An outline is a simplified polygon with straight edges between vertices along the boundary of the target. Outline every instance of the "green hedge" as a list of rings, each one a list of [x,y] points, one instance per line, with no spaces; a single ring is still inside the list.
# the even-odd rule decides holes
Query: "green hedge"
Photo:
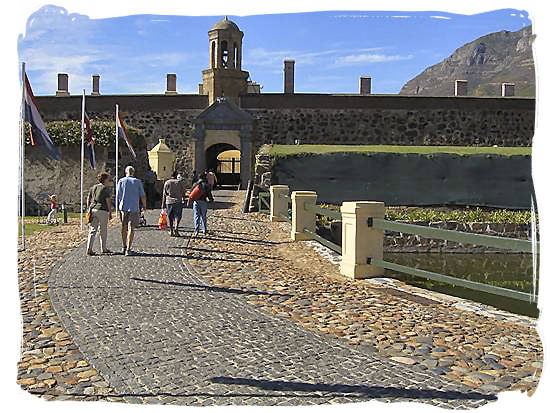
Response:
[[[471,223],[481,222],[484,223],[500,223],[531,224],[531,211],[525,210],[513,210],[499,209],[491,210],[483,209],[478,207],[474,208],[448,209],[444,208],[439,209],[426,207],[387,207],[385,217],[386,219],[394,221],[417,222],[438,222],[443,221],[448,222]],[[341,206],[329,204],[320,204],[321,207],[330,209],[338,212]],[[326,217],[322,217],[321,221],[330,221],[331,219]],[[535,218],[538,225],[538,214],[535,214]]]
[[[52,121],[46,123],[46,129],[54,144],[58,146],[65,146],[75,144],[80,144],[81,140],[81,123],[78,121]],[[92,121],[91,123],[93,136],[97,145],[107,147],[115,142],[115,122],[111,121]],[[142,149],[146,147],[144,136],[140,130],[132,127],[127,127],[130,141],[136,150]],[[27,144],[30,144],[30,127],[27,123],[25,136]],[[119,145],[124,143],[119,142]]]

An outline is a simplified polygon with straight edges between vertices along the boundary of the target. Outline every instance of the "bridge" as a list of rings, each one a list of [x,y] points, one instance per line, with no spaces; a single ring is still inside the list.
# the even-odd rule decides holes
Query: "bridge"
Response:
[[[242,192],[216,191],[214,207],[209,211],[209,231],[206,237],[191,238],[191,210],[184,209],[182,238],[173,238],[153,225],[138,229],[135,241],[136,256],[122,256],[118,226],[110,230],[108,245],[113,255],[84,256],[84,245],[77,246],[56,263],[39,292],[49,296],[58,321],[51,323],[59,332],[49,338],[35,326],[37,334],[24,336],[24,364],[20,369],[20,381],[25,389],[52,399],[88,398],[135,403],[193,405],[299,405],[372,401],[395,402],[419,402],[451,408],[473,408],[495,400],[502,389],[534,390],[541,371],[532,365],[542,360],[542,347],[532,324],[525,318],[491,319],[485,315],[463,311],[448,303],[367,280],[354,280],[338,274],[337,268],[318,255],[308,242],[289,242],[290,225],[286,222],[271,222],[263,213],[241,214]],[[53,363],[69,357],[84,361],[89,367],[56,370]],[[63,331],[73,344],[60,345],[56,338]],[[154,224],[160,211],[147,211],[147,221]],[[501,337],[515,337],[515,344],[497,340]],[[24,318],[24,326],[32,320],[32,309]],[[55,348],[55,357],[44,348]]]

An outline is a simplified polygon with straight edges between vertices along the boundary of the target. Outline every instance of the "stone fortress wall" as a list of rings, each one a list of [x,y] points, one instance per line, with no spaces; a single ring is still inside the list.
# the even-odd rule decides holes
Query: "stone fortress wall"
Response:
[[[240,107],[256,119],[253,134],[253,154],[264,144],[294,144],[297,139],[302,144],[374,144],[397,145],[431,145],[530,146],[533,138],[535,118],[535,100],[528,98],[434,97],[383,95],[269,94],[241,96]],[[115,105],[118,104],[123,118],[127,125],[140,129],[145,137],[148,151],[162,138],[166,139],[166,143],[176,154],[176,168],[190,181],[193,168],[193,119],[208,107],[208,95],[159,95],[112,95],[90,96],[86,98],[86,109],[91,120],[114,120]],[[81,96],[45,96],[35,98],[45,121],[62,120],[80,120]],[[75,181],[74,185],[63,181],[64,192],[79,194],[79,183]],[[122,156],[128,151],[122,142],[119,148]],[[80,171],[68,172],[78,177]],[[67,155],[73,152],[78,157],[78,151],[66,151]],[[262,184],[257,176],[255,184]],[[77,168],[78,161],[70,164]],[[111,158],[115,152],[110,150]]]
[[[530,146],[534,132],[535,114],[535,100],[528,98],[425,97],[417,96],[374,95],[366,96],[308,94],[266,94],[241,96],[240,107],[255,117],[256,121],[253,137],[255,150],[264,144],[294,144],[297,139],[302,144],[373,144],[396,145],[429,145]],[[148,151],[156,144],[159,138],[165,138],[168,146],[177,153],[177,167],[187,174],[192,170],[192,146],[193,118],[199,115],[208,105],[208,98],[204,95],[106,95],[87,97],[87,111],[91,119],[113,120],[115,104],[119,104],[119,110],[128,125],[142,130],[146,138]],[[80,96],[67,97],[37,96],[37,103],[46,121],[71,119],[80,120]]]

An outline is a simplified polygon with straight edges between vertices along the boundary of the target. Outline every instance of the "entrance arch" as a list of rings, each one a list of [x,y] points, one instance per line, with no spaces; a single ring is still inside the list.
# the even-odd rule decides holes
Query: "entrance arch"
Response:
[[[205,169],[218,168],[220,163],[219,155],[223,152],[229,150],[239,150],[239,174],[231,172],[230,176],[221,176],[222,180],[232,182],[226,184],[239,185],[243,189],[252,176],[252,142],[254,118],[231,102],[223,98],[219,98],[193,120],[194,129],[192,134],[193,164],[194,169],[199,173]],[[230,158],[225,160],[226,169],[229,161],[234,165],[237,161]],[[227,172],[219,172],[223,175]],[[236,168],[236,165],[231,168]]]
[[[219,185],[225,186],[226,185],[239,185],[240,179],[240,153],[239,149],[232,145],[227,143],[219,143],[210,146],[206,150],[205,156],[206,158],[206,169],[215,171]]]

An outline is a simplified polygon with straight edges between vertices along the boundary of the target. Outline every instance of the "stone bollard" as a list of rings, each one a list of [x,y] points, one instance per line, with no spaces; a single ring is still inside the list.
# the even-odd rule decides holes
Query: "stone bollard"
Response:
[[[287,221],[284,217],[288,217],[288,199],[281,196],[282,195],[288,196],[289,192],[289,187],[285,185],[274,185],[270,187],[270,194],[271,198],[270,205],[270,218],[271,222],[282,221]]]
[[[383,259],[383,247],[384,231],[380,229],[376,229],[368,226],[368,218],[378,218],[383,219],[385,214],[384,202],[364,201],[359,202],[344,202],[341,207],[342,221],[342,260],[340,266],[340,273],[350,278],[359,279],[371,277],[383,276],[384,269],[367,263],[368,258]]]
[[[308,240],[312,238],[310,235],[304,232],[304,228],[315,233],[316,229],[316,215],[314,211],[305,209],[306,205],[311,207],[315,206],[317,198],[316,192],[310,191],[295,191],[291,193],[292,205],[292,226],[291,239],[295,241]]]

